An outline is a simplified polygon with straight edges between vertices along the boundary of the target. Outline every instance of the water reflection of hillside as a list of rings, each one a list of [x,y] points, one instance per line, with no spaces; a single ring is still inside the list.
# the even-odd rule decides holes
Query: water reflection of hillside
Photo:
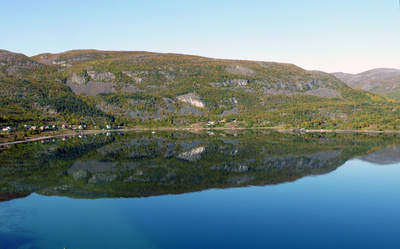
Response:
[[[399,163],[400,161],[400,147],[396,147],[385,148],[381,150],[373,152],[369,154],[359,157],[359,159],[376,164],[384,165],[389,164]]]
[[[394,145],[400,141],[396,135],[386,136],[374,136],[351,134],[303,134],[305,135],[258,132],[249,132],[236,136],[216,132],[214,136],[181,132],[160,132],[156,134],[145,133],[113,134],[112,136],[100,135],[84,137],[76,137],[65,141],[61,139],[13,146],[0,152],[0,199],[6,200],[25,196],[33,192],[48,195],[59,195],[80,198],[123,197],[135,197],[182,193],[214,188],[227,188],[240,186],[276,184],[293,181],[309,175],[317,175],[329,173],[350,159],[356,157],[375,162],[384,159],[389,163],[398,159]],[[392,155],[392,161],[387,161],[388,154]]]

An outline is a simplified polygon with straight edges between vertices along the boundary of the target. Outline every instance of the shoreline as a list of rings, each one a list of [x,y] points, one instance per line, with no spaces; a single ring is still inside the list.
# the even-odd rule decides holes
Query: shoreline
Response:
[[[290,129],[284,129],[281,127],[258,127],[250,128],[234,127],[230,128],[220,127],[211,128],[197,127],[186,127],[182,128],[162,127],[163,128],[157,127],[159,128],[133,128],[123,129],[101,130],[89,130],[78,132],[74,132],[70,131],[66,133],[62,133],[60,134],[29,138],[21,140],[0,143],[0,146],[5,146],[22,143],[26,143],[35,141],[39,141],[44,139],[48,139],[61,137],[72,136],[83,134],[87,135],[94,134],[109,132],[118,132],[141,131],[171,131],[175,130],[188,131],[213,130],[217,130],[222,131],[226,130],[230,131],[241,130],[273,130],[278,132],[287,133],[305,134],[308,133],[334,133],[349,134],[354,133],[377,134],[400,134],[400,131],[391,131],[361,130],[327,130],[323,129],[315,130],[316,129],[308,130],[301,130],[296,128]]]

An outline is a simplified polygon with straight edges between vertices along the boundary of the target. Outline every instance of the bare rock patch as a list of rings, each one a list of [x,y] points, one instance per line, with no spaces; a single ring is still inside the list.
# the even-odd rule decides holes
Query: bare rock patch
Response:
[[[331,97],[342,98],[340,91],[333,89],[321,87],[316,89],[306,91],[305,94],[308,94],[320,97]]]
[[[88,83],[84,85],[80,85],[74,84],[71,82],[67,82],[67,84],[66,84],[74,93],[75,94],[96,95],[102,93],[108,93],[115,92],[116,83],[93,82],[89,81]]]
[[[177,99],[180,101],[185,102],[193,106],[198,107],[204,108],[205,107],[205,103],[201,100],[200,94],[199,96],[197,93],[192,92],[184,95],[177,96]]]
[[[113,73],[109,72],[102,71],[98,71],[92,70],[94,71],[89,71],[87,72],[88,74],[93,80],[98,81],[111,81],[115,79],[115,75]]]
[[[248,68],[238,65],[229,65],[226,69],[226,71],[230,73],[243,75],[246,76],[250,76],[255,74],[256,72],[252,69]]]

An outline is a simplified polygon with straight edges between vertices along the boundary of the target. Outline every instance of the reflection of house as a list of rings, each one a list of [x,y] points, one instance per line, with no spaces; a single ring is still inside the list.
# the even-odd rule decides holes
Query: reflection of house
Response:
[[[106,125],[107,130],[108,129],[111,129],[112,128],[111,125]]]

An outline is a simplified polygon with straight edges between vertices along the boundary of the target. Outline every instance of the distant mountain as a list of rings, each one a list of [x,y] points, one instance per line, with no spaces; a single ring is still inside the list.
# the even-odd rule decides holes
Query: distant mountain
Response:
[[[322,129],[350,128],[355,129],[398,129],[400,124],[396,123],[400,112],[399,102],[347,86],[344,82],[328,73],[317,71],[308,71],[291,64],[268,62],[214,59],[196,56],[177,54],[166,54],[146,52],[79,50],[56,54],[42,54],[28,58],[24,55],[1,50],[0,57],[0,127],[12,124],[47,122],[96,125],[104,126],[108,124],[130,126],[168,126],[172,127],[196,124],[204,126],[210,121],[209,126],[222,126],[231,127],[235,119],[238,126],[247,127],[283,126]]]
[[[331,73],[336,77],[340,79],[346,83],[353,88],[360,89],[384,95],[384,96],[392,98],[400,98],[400,69],[395,69],[381,68],[371,70],[357,74],[348,74],[339,72],[337,73]]]

